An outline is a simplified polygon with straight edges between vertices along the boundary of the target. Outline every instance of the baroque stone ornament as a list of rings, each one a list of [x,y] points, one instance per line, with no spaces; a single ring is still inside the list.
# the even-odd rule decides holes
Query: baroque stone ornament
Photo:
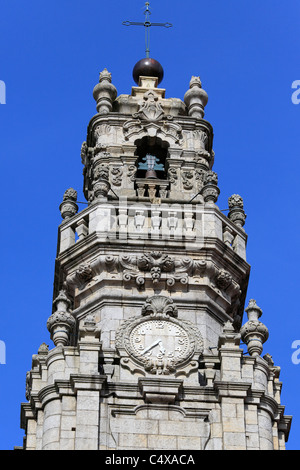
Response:
[[[69,274],[66,278],[66,284],[69,288],[73,289],[77,287],[77,288],[82,289],[93,277],[93,272],[89,264],[81,264],[75,272]]]
[[[269,335],[267,327],[257,319],[262,315],[262,311],[257,305],[255,299],[250,299],[248,306],[245,310],[248,316],[248,320],[242,327],[240,331],[242,340],[247,344],[249,354],[252,356],[258,356],[262,354],[263,348],[263,343],[267,340]]]
[[[93,96],[97,103],[96,107],[99,114],[108,114],[112,109],[113,103],[117,96],[117,91],[115,87],[111,82],[111,73],[108,72],[106,68],[100,73],[99,79],[99,83],[94,88],[93,92]]]
[[[156,283],[160,280],[162,271],[167,272],[174,270],[175,265],[174,261],[169,256],[164,254],[160,252],[152,252],[146,255],[146,253],[137,258],[137,265],[140,270],[145,271],[150,271],[151,276],[154,283]]]
[[[163,118],[165,114],[160,103],[159,104],[159,99],[156,93],[152,90],[148,90],[143,97],[143,101],[138,112],[133,114],[133,117],[136,118],[144,119],[148,121],[157,121]]]
[[[200,77],[192,76],[189,86],[190,86],[189,90],[185,93],[184,97],[184,101],[188,109],[188,115],[197,119],[203,119],[204,115],[204,109],[208,101],[208,96],[206,92],[202,89],[202,85],[200,79]]]
[[[100,163],[95,167],[94,172],[93,189],[96,199],[101,199],[106,198],[111,186],[110,187],[109,176],[109,166],[105,163]]]
[[[101,330],[100,329],[97,324],[93,315],[89,314],[88,314],[79,328],[79,337],[81,342],[92,341],[92,342],[100,339]]]
[[[235,194],[228,198],[228,205],[229,209],[228,218],[236,225],[240,227],[243,227],[245,223],[246,217],[244,210],[243,200],[241,196],[237,194]]]
[[[177,314],[177,308],[173,303],[172,299],[162,296],[154,296],[148,298],[142,310],[142,317],[133,317],[122,323],[116,335],[116,346],[119,353],[122,358],[121,364],[134,372],[143,370],[147,373],[159,375],[163,375],[176,374],[179,368],[183,374],[183,369],[195,355],[197,358],[203,351],[203,341],[199,330],[190,322],[186,320],[180,320],[176,318]],[[192,367],[189,363],[188,370]],[[191,365],[195,367],[196,362]],[[136,368],[140,365],[140,369]],[[176,313],[174,317],[174,310]]]
[[[61,213],[62,218],[64,219],[68,219],[75,215],[78,211],[78,205],[76,204],[77,198],[77,191],[72,188],[70,188],[65,191],[63,198],[63,202],[60,204],[59,209]]]
[[[65,290],[61,290],[56,298],[53,303],[56,309],[48,319],[47,324],[47,328],[56,347],[57,346],[64,346],[68,345],[69,341],[70,334],[75,327],[76,322],[75,319],[69,311],[69,308],[71,304],[70,300],[67,296]]]
[[[201,194],[202,194],[205,202],[216,203],[219,195],[220,191],[217,185],[218,183],[218,174],[212,171],[208,171],[203,174],[203,178],[202,179],[203,185],[201,190]]]
[[[142,309],[142,315],[159,316],[163,317],[167,316],[178,317],[178,310],[172,299],[168,297],[159,295],[153,296],[148,298],[145,303]]]

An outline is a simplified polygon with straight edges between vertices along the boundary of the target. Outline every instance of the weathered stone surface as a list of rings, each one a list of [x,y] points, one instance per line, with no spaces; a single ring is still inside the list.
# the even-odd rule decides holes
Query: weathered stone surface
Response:
[[[155,77],[142,77],[139,86],[133,87],[131,95],[118,95],[105,68],[93,92],[98,112],[89,123],[87,137],[81,148],[81,158],[84,169],[84,194],[89,204],[78,214],[77,193],[72,187],[66,191],[60,208],[63,220],[59,228],[58,249],[55,266],[54,305],[47,324],[53,344],[50,348],[44,344],[32,358],[32,367],[26,376],[26,403],[22,404],[21,426],[26,430],[25,449],[65,450],[130,449],[211,450],[284,449],[291,420],[280,403],[279,369],[268,354],[261,358],[262,345],[267,339],[267,328],[258,320],[261,311],[252,300],[247,308],[248,320],[242,327],[250,268],[246,260],[247,235],[243,227],[246,219],[242,197],[236,195],[230,196],[228,218],[216,205],[219,193],[217,174],[212,169],[214,161],[212,126],[203,119],[207,96],[198,77],[193,77],[183,100],[165,97],[165,89],[158,89]],[[146,155],[153,156],[153,168],[144,168]],[[241,337],[247,344],[249,357],[242,350]],[[156,178],[145,177],[148,169]]]

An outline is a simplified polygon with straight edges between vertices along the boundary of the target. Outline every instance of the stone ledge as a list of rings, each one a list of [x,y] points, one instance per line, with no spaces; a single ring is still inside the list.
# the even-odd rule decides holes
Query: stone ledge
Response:
[[[154,378],[149,377],[145,378],[139,378],[138,383],[141,393],[146,403],[159,403],[170,404],[175,403],[175,401],[179,399],[180,394],[183,384],[183,380],[179,379],[165,378],[160,378],[156,377]]]

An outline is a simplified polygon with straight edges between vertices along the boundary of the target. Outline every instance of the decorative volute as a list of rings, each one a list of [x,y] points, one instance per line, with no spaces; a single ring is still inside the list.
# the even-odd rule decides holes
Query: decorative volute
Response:
[[[202,85],[199,77],[192,76],[189,87],[190,86],[189,90],[185,93],[184,97],[184,101],[188,109],[188,115],[195,118],[199,119],[203,119],[204,115],[204,109],[208,101],[208,96],[206,92],[202,89]]]
[[[93,96],[97,103],[96,107],[99,114],[105,114],[109,113],[112,109],[113,103],[117,96],[117,91],[115,87],[111,82],[111,73],[108,72],[106,68],[100,73],[99,84],[95,85],[93,92]]]

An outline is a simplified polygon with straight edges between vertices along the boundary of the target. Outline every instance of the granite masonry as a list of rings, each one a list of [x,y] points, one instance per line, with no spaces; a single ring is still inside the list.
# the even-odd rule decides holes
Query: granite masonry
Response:
[[[97,112],[88,125],[87,136],[81,147],[83,170],[83,192],[88,203],[82,211],[78,211],[77,192],[73,187],[66,190],[59,208],[63,219],[58,230],[58,246],[55,268],[53,308],[47,322],[51,346],[43,343],[32,359],[32,367],[26,377],[26,402],[21,404],[21,425],[25,432],[23,448],[29,450],[139,450],[143,449],[194,450],[284,450],[292,418],[285,415],[280,400],[281,387],[280,370],[268,353],[263,353],[263,345],[268,337],[268,328],[259,320],[263,312],[254,299],[245,307],[250,267],[246,259],[247,236],[244,227],[246,216],[242,197],[234,193],[228,199],[228,212],[221,211],[216,204],[219,196],[218,176],[214,171],[213,128],[203,117],[208,98],[199,78],[193,75],[183,99],[165,97],[165,89],[159,87],[160,79],[157,63],[153,60],[151,73],[143,74],[143,62],[130,94],[119,95],[106,68],[93,91]]]

